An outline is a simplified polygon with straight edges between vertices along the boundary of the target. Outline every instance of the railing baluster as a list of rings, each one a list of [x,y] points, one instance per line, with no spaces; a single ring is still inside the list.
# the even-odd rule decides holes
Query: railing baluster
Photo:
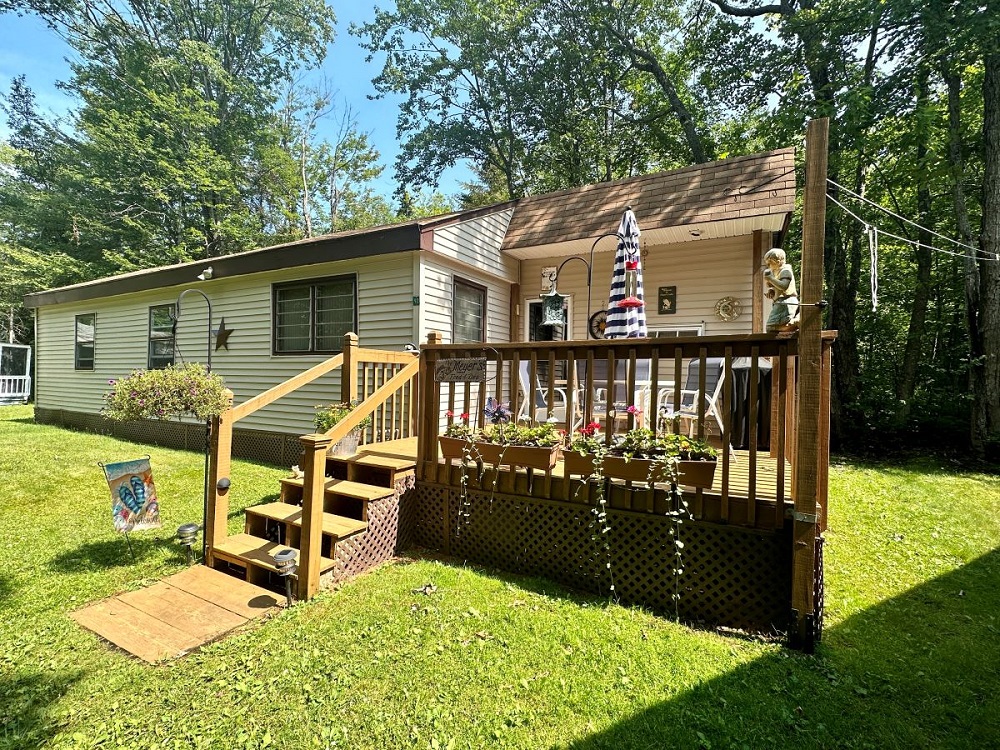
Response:
[[[751,351],[749,378],[749,415],[748,419],[749,439],[748,492],[747,525],[756,526],[756,503],[757,493],[756,486],[758,435],[760,411],[758,402],[760,391],[758,380],[759,376],[759,361],[760,351],[759,346],[752,346]]]
[[[774,521],[776,529],[781,529],[784,524],[785,460],[787,424],[787,401],[788,383],[787,348],[782,347],[777,358],[778,372],[777,434],[776,467],[775,517]]]
[[[732,432],[731,428],[733,397],[733,384],[732,367],[733,351],[731,346],[725,348],[723,371],[723,420],[721,442],[722,463],[721,516],[723,522],[729,522],[729,495],[731,460],[731,448]],[[715,407],[717,415],[720,407],[716,403]]]

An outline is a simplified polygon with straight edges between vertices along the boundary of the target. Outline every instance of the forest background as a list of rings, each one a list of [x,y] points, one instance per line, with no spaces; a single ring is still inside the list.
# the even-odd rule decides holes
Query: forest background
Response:
[[[303,71],[321,69],[334,38],[335,9],[316,0],[0,0],[0,15],[36,13],[74,50],[71,75],[59,85],[75,106],[63,117],[42,114],[27,76],[16,77],[0,100],[10,133],[0,150],[0,336],[31,342],[31,316],[20,306],[24,293],[141,268],[211,257],[343,229],[357,228],[797,144],[810,117],[830,117],[830,178],[826,244],[827,327],[839,330],[834,357],[832,418],[835,448],[858,451],[894,445],[932,445],[978,460],[996,459],[1000,446],[1000,0],[686,0],[491,0],[400,0],[350,30],[370,54],[370,69],[340,74],[370,76],[377,93],[400,96],[393,196],[375,189],[384,166],[365,126],[365,111],[337,109],[332,85],[303,85]],[[434,191],[442,172],[461,163],[475,176],[453,197]],[[800,233],[793,225],[785,245],[795,261]]]

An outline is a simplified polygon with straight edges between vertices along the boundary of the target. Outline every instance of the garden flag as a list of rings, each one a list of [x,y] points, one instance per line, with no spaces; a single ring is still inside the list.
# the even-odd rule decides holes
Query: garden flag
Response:
[[[105,472],[112,498],[113,521],[116,531],[123,532],[160,527],[158,503],[148,456],[140,459],[110,464],[100,464]]]
[[[640,233],[635,215],[629,206],[624,213],[618,231],[619,241],[615,257],[605,331],[605,339],[647,337],[646,318],[643,299],[643,285],[639,241]]]

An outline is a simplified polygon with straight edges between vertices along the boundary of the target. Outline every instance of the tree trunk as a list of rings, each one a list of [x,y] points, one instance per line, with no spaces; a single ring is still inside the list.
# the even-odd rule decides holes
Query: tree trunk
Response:
[[[927,311],[931,293],[931,276],[932,260],[930,247],[932,236],[926,228],[931,222],[931,195],[928,183],[928,171],[922,168],[926,160],[928,151],[927,143],[928,133],[917,120],[918,140],[916,152],[917,174],[917,203],[920,228],[917,236],[918,244],[914,251],[917,267],[914,293],[902,365],[896,385],[897,409],[894,420],[897,427],[903,427],[910,417],[917,373],[923,350]],[[928,104],[929,71],[925,66],[918,74],[916,111],[922,111]]]
[[[988,442],[1000,441],[1000,263],[996,260],[1000,255],[1000,50],[989,49],[984,57],[983,107],[983,132],[984,160],[982,218],[980,241],[984,257],[980,258],[980,305],[979,328],[982,344],[983,391],[975,424],[983,424],[982,444],[985,448]]]
[[[973,454],[982,460],[985,450],[984,437],[986,433],[985,410],[982,403],[985,392],[984,368],[976,365],[982,358],[982,338],[979,328],[979,272],[976,250],[970,249],[965,252],[964,275],[964,294],[969,353],[969,361],[973,364],[968,374],[968,388],[972,398],[970,417],[969,444]],[[961,124],[961,77],[957,70],[948,64],[942,74],[948,89],[948,144],[947,157],[951,173],[952,193],[957,228],[960,239],[969,246],[974,246],[973,232],[968,213],[962,180],[964,174],[963,143]]]

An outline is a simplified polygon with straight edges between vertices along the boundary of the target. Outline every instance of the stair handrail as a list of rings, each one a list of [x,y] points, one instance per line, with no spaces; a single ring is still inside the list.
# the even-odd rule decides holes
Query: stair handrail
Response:
[[[418,374],[420,362],[418,353],[399,353],[394,352],[390,354],[401,354],[408,359],[401,360],[407,363],[404,367],[369,396],[357,405],[340,421],[323,434],[334,443],[345,437],[371,415],[395,392]]]
[[[327,373],[343,365],[344,356],[342,352],[293,377],[253,397],[233,408],[232,413],[232,421],[235,422],[253,413]]]

